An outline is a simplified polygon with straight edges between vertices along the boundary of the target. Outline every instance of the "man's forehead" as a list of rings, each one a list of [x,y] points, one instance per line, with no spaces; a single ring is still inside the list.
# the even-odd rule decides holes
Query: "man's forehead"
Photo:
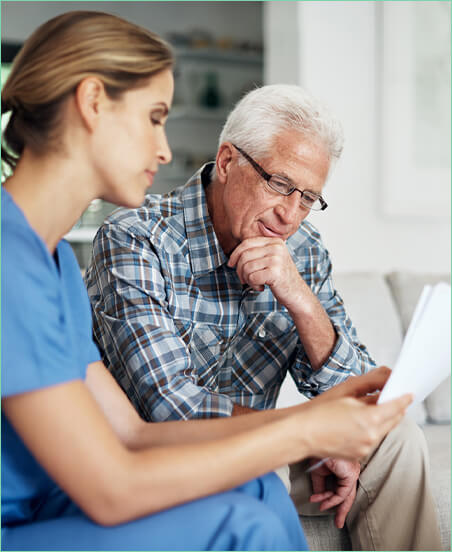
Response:
[[[306,172],[313,172],[324,175],[324,180],[322,183],[322,188],[329,171],[330,161],[325,147],[317,137],[307,135],[297,131],[289,130],[285,130],[275,135],[270,150],[264,157],[265,169],[271,173],[280,176],[299,189],[303,183],[302,175]],[[309,186],[305,188],[317,193],[321,191],[316,184],[315,189]]]

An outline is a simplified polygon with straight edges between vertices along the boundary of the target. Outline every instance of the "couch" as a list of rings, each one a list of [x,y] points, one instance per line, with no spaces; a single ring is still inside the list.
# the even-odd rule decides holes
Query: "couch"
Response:
[[[402,272],[395,272],[390,274],[360,273],[337,274],[334,279],[335,287],[343,298],[348,312],[354,323],[361,341],[365,343],[378,365],[394,366],[403,340],[403,336],[407,329],[418,298],[424,285],[445,281],[450,282],[449,275],[414,274]],[[419,405],[409,408],[408,413],[423,429],[429,449],[432,486],[439,517],[443,549],[451,551],[451,457],[450,446],[451,436],[450,419],[451,383],[449,377]],[[334,526],[333,515],[317,517],[301,516],[301,520],[311,550],[351,550],[351,545],[346,528],[339,530]],[[278,400],[278,406],[288,406],[302,401],[291,379],[287,377],[283,384]]]

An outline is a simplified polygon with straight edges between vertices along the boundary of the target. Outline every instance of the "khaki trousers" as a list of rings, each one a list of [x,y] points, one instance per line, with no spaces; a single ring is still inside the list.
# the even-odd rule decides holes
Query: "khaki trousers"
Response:
[[[428,456],[427,447],[423,433],[417,425],[406,417],[394,430],[389,433],[379,446],[362,464],[362,469],[359,479],[356,499],[347,517],[346,523],[353,550],[415,550],[434,551],[442,550],[441,541],[435,505],[430,490]],[[310,476],[306,472],[307,462],[301,462],[290,466],[291,497],[300,515],[326,515],[318,511],[318,505],[308,503],[312,492]],[[280,470],[279,474],[283,480],[285,476]]]

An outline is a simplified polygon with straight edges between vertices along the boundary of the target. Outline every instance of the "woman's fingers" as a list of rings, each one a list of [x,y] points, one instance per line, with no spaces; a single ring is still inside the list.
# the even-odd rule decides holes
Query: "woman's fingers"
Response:
[[[345,383],[349,385],[352,393],[350,396],[361,397],[381,390],[390,376],[391,372],[390,367],[382,366],[370,371],[366,375],[350,378]]]

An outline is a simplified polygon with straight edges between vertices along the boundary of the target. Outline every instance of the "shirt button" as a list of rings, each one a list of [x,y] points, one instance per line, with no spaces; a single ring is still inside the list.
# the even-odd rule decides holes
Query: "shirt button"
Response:
[[[263,338],[266,336],[266,332],[265,329],[261,328],[258,332],[258,336],[261,338]]]

